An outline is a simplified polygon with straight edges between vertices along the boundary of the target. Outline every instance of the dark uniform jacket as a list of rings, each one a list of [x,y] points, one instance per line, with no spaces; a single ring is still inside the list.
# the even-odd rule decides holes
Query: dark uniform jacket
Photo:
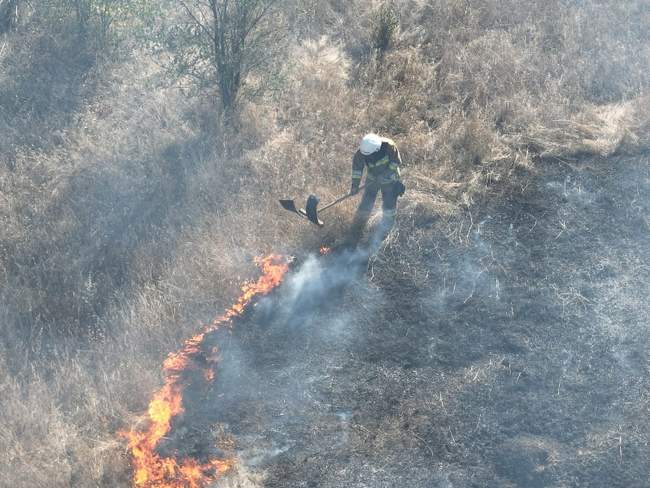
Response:
[[[394,142],[387,138],[382,138],[382,144],[380,150],[370,155],[364,155],[358,150],[353,157],[352,176],[352,186],[358,188],[363,174],[364,167],[367,168],[366,184],[374,186],[382,186],[396,181],[400,181],[400,167],[402,163],[399,152]]]

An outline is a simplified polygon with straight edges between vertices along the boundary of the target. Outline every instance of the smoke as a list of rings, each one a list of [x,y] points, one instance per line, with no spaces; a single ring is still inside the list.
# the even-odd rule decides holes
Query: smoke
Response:
[[[332,310],[342,299],[344,290],[363,274],[367,260],[367,254],[360,250],[355,250],[323,256],[310,255],[288,279],[276,307],[283,312],[289,327],[299,327],[316,311]],[[340,315],[345,315],[343,311],[338,310]]]
[[[489,487],[525,479],[560,479],[574,468],[552,453],[578,448],[592,438],[596,429],[611,429],[612,418],[621,424],[639,416],[643,403],[640,373],[647,366],[639,324],[647,308],[629,284],[648,287],[629,274],[645,243],[629,231],[636,221],[629,208],[648,193],[622,196],[616,189],[621,182],[576,175],[563,169],[531,183],[525,195],[517,194],[449,224],[451,236],[462,236],[462,244],[446,239],[438,226],[430,235],[419,234],[417,253],[407,247],[412,229],[400,226],[380,247],[297,258],[282,284],[236,320],[232,330],[220,330],[213,338],[222,353],[213,389],[193,392],[192,406],[201,421],[185,427],[184,443],[198,430],[212,424],[218,444],[228,446],[241,468],[227,481],[234,486],[295,486],[305,482],[329,488],[344,486],[378,486],[398,479],[403,487],[465,486],[473,475],[469,465],[456,462],[471,456],[482,467],[481,480]],[[407,275],[414,265],[433,277],[422,285]],[[603,194],[618,194],[617,214]],[[607,413],[612,406],[624,413],[613,416]],[[622,243],[617,238],[620,233],[630,238]],[[435,242],[436,254],[425,251]],[[194,443],[205,452],[210,447]],[[536,436],[527,436],[532,425]],[[477,445],[490,447],[476,452]],[[623,311],[626,321],[616,318]]]
[[[361,278],[366,270],[368,255],[366,251],[356,250],[332,253],[320,256],[310,255],[295,263],[291,272],[275,293],[259,301],[254,310],[236,325],[231,336],[218,339],[222,346],[222,358],[210,406],[214,420],[223,423],[237,439],[237,454],[244,471],[251,470],[259,472],[301,451],[301,443],[309,443],[313,419],[327,418],[330,439],[322,445],[344,445],[349,442],[351,412],[345,407],[332,404],[330,388],[337,382],[336,374],[349,364],[354,344],[364,339],[359,326],[359,316],[373,313],[373,304],[381,302],[381,297]]]
[[[502,250],[496,250],[489,236],[493,231],[494,224],[492,216],[486,215],[466,233],[467,243],[462,253],[456,253],[445,257],[444,267],[436,272],[435,286],[431,294],[423,297],[423,305],[439,313],[468,306],[478,301],[485,300],[497,301],[504,300],[502,286],[503,274],[498,265],[498,261],[503,258]],[[511,226],[503,239],[512,246],[517,245],[513,229]]]

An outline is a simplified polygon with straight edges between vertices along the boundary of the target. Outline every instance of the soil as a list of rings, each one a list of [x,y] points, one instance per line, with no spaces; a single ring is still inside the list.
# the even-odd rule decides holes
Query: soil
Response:
[[[649,375],[650,327],[650,172],[647,157],[574,162],[542,161],[534,172],[522,168],[509,182],[493,187],[482,201],[446,220],[412,212],[377,253],[370,257],[342,252],[300,260],[283,286],[237,323],[233,331],[214,337],[223,350],[215,388],[197,397],[193,410],[233,437],[243,471],[228,482],[242,486],[287,487],[455,487],[611,487],[650,488],[650,380]],[[244,471],[258,475],[261,481],[246,481]]]

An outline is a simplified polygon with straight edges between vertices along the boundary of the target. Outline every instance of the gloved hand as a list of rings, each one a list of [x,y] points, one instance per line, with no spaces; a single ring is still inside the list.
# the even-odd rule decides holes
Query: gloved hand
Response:
[[[404,184],[400,181],[395,181],[395,190],[398,196],[401,196],[405,194],[406,188]]]
[[[359,191],[359,185],[352,184],[350,191],[350,195],[356,195]]]

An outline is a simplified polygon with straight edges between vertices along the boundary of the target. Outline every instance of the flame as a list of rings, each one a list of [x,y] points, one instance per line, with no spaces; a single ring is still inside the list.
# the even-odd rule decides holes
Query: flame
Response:
[[[184,386],[196,378],[189,373],[197,371],[201,374],[197,377],[206,383],[213,382],[215,375],[213,367],[219,362],[219,351],[216,347],[207,352],[202,349],[207,335],[223,326],[231,327],[233,318],[241,315],[256,297],[266,295],[280,284],[289,267],[289,260],[280,255],[271,255],[255,260],[263,273],[256,282],[248,283],[242,287],[242,294],[233,306],[207,326],[198,334],[185,341],[183,346],[179,351],[169,354],[163,364],[164,386],[154,394],[149,404],[147,415],[148,427],[142,431],[133,430],[119,434],[127,440],[127,447],[131,454],[133,470],[133,486],[137,488],[201,488],[215,480],[234,466],[234,460],[215,459],[202,463],[194,459],[179,460],[158,454],[157,449],[161,440],[171,431],[173,419],[184,412],[183,405]]]
[[[330,253],[331,252],[331,248],[326,246],[322,246],[320,249],[320,254],[322,255],[326,255]]]

